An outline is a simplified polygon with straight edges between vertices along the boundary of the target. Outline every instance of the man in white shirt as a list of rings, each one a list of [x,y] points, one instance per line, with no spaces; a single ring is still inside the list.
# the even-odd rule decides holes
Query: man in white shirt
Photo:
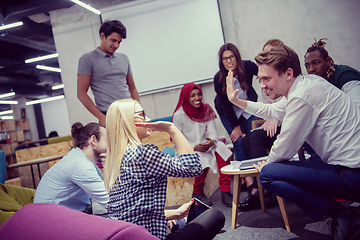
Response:
[[[324,215],[332,217],[331,233],[335,239],[347,239],[353,234],[360,229],[360,217],[340,203],[336,202],[333,198],[340,198],[352,201],[360,201],[360,110],[350,97],[321,77],[314,75],[302,76],[299,58],[293,50],[285,45],[273,47],[270,51],[260,53],[255,59],[259,67],[258,75],[261,85],[272,100],[282,96],[286,97],[288,101],[284,109],[275,108],[271,105],[242,100],[236,97],[236,92],[233,87],[233,74],[230,70],[227,80],[227,93],[230,101],[253,115],[267,119],[278,120],[283,118],[282,129],[276,140],[266,161],[259,163],[256,167],[260,172],[261,181],[265,189],[279,196],[294,202],[314,220],[318,220]],[[295,154],[306,140],[324,162],[304,161],[287,161]]]

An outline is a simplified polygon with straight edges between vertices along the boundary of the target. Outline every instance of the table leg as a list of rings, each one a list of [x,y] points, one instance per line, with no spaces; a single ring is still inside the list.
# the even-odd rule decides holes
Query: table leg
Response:
[[[239,187],[239,179],[240,179],[239,175],[234,175],[234,179],[233,194],[233,198],[232,215],[232,226],[231,224],[232,229],[235,229],[236,227],[238,211],[239,201],[241,189]]]
[[[30,165],[31,169],[32,177],[33,184],[33,188],[36,189],[34,176],[33,167],[34,166]]]
[[[39,178],[39,183],[41,179],[41,174],[40,165],[41,164],[37,163],[38,172]]]
[[[257,181],[258,188],[259,194],[261,205],[262,212],[265,212],[266,210],[264,196],[264,191],[259,177],[259,173],[256,177]]]

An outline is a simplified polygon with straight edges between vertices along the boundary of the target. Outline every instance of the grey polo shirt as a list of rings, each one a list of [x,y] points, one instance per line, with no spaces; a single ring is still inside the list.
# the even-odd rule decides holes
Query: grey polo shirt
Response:
[[[95,103],[99,110],[103,112],[106,112],[111,103],[119,99],[127,99],[132,98],[126,80],[127,75],[132,75],[129,59],[125,54],[119,53],[115,53],[111,56],[105,53],[98,48],[95,49],[95,50],[85,54],[79,59],[78,70],[77,74],[86,75],[91,75],[90,87],[95,97]]]

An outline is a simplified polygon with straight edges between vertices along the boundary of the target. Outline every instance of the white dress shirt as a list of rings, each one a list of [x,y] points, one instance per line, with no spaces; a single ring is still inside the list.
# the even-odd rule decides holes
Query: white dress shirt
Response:
[[[174,114],[173,119],[173,123],[185,137],[193,149],[196,145],[200,143],[205,143],[207,142],[206,138],[209,138],[215,141],[214,145],[205,152],[196,152],[200,157],[200,161],[203,169],[209,167],[215,173],[217,173],[217,165],[215,153],[216,152],[226,161],[230,157],[232,153],[225,145],[223,142],[217,141],[218,135],[214,119],[207,122],[196,122],[190,119],[184,112],[181,106]],[[176,151],[176,156],[178,155]]]
[[[254,115],[268,119],[278,120],[283,114],[284,118],[281,131],[276,140],[267,159],[267,163],[284,161],[289,159],[294,156],[306,140],[309,144],[325,163],[346,166],[352,168],[360,168],[360,111],[358,106],[342,91],[332,85],[324,79],[315,75],[304,76],[300,75],[296,79],[290,89],[287,98],[287,103],[285,107],[285,111],[280,107],[276,107],[277,103],[273,104],[267,104],[251,102],[249,100],[245,110]]]
[[[358,80],[352,80],[354,81],[350,81],[343,85],[342,89],[359,107],[360,105],[360,81]]]

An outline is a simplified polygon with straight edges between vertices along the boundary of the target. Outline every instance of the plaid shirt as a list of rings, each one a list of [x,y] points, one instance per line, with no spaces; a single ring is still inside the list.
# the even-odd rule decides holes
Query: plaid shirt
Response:
[[[198,154],[182,154],[178,158],[174,158],[167,154],[160,151],[155,145],[149,144],[144,144],[133,147],[128,146],[123,157],[120,174],[109,194],[108,211],[110,218],[123,220],[129,222],[144,226],[151,234],[161,239],[166,239],[167,218],[165,218],[164,209],[166,198],[167,177],[193,177],[198,176],[202,173],[202,169]]]

